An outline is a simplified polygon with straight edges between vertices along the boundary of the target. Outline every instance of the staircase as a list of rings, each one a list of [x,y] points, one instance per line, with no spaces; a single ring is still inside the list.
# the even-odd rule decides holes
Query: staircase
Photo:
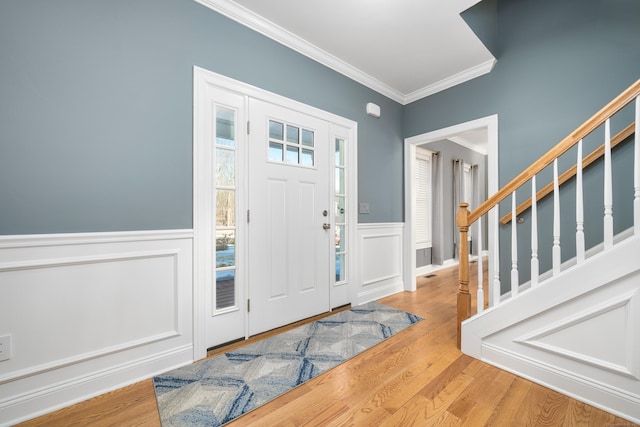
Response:
[[[640,424],[640,137],[640,80],[638,80],[494,195],[472,212],[462,202],[456,217],[461,236],[458,302],[458,341],[464,353],[634,422]],[[495,232],[511,233],[510,289],[500,289],[498,254],[490,254],[490,262],[494,263],[495,275],[488,280],[489,302],[487,307],[481,277],[477,295],[478,313],[471,313],[467,240],[470,226],[510,197],[512,210],[501,222],[512,224]],[[633,193],[615,195],[630,198],[632,226],[614,236],[613,217],[612,147],[620,143],[633,144]],[[585,251],[584,195],[582,171],[593,161],[603,165],[603,181],[596,190],[591,182],[589,191],[603,191],[602,242]],[[560,201],[568,198],[561,193],[561,184],[575,178],[575,232],[568,233],[575,242],[575,257],[561,263]],[[517,218],[526,209],[530,217],[530,275],[525,282],[520,280],[518,249]],[[538,202],[548,194],[553,194],[552,224],[538,224]],[[582,156],[583,139],[590,137],[597,130],[604,133],[604,144],[586,157]],[[577,146],[576,165],[562,175],[558,175],[558,159]],[[535,178],[547,167],[553,168],[553,182],[539,190]],[[538,228],[553,230],[552,247],[538,247]],[[633,123],[611,138],[611,127],[627,114],[633,115]],[[530,199],[516,207],[516,191],[531,193]],[[551,259],[549,271],[540,272],[542,254]]]

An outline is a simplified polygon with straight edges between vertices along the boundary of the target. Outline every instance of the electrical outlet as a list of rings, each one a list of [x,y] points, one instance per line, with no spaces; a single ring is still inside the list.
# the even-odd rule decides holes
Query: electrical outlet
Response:
[[[2,335],[4,336],[0,336],[0,361],[8,360],[10,357],[10,340],[11,336],[9,335]]]

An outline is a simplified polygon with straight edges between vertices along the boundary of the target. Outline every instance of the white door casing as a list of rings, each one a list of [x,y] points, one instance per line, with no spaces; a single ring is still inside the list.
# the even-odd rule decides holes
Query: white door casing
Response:
[[[488,196],[498,191],[498,115],[490,116],[462,123],[445,128],[410,137],[405,139],[405,154],[404,158],[405,172],[405,221],[406,225],[404,239],[404,247],[408,254],[415,254],[416,247],[414,234],[415,208],[412,202],[416,185],[414,181],[415,169],[416,146],[452,137],[463,132],[482,128],[486,128],[488,137],[488,165],[487,178]],[[493,260],[498,258],[498,243],[495,236],[498,222],[497,209],[492,209],[488,215],[488,226],[489,278],[493,278],[495,269]],[[416,263],[415,256],[407,256],[404,261],[404,279],[406,290],[412,291],[416,290]]]
[[[326,122],[328,146],[327,158],[331,157],[331,147],[335,138],[346,140],[346,211],[347,233],[342,237],[350,251],[354,251],[356,243],[357,205],[357,123],[341,117],[194,66],[194,125],[193,157],[194,189],[193,219],[194,225],[194,361],[205,357],[207,348],[238,334],[237,328],[240,323],[244,329],[243,338],[250,337],[247,298],[251,279],[248,274],[252,260],[249,256],[249,227],[245,215],[249,207],[249,155],[246,123],[249,116],[249,100],[260,100]],[[215,206],[213,198],[215,186],[211,179],[214,175],[214,150],[210,143],[214,137],[215,107],[218,103],[237,110],[237,181],[236,210],[237,214],[236,247],[236,264],[237,302],[235,307],[211,316],[214,299],[210,292],[215,284]],[[327,272],[330,291],[326,307],[334,307],[353,301],[360,272],[354,256],[348,257],[345,269],[349,272],[348,279],[337,284],[332,275],[335,253],[332,245],[327,243]],[[334,190],[333,163],[329,163],[327,177],[327,206],[321,209],[328,209],[327,223],[333,226],[335,215],[333,202]],[[333,240],[333,227],[326,232],[329,241]],[[322,222],[319,230],[323,233]]]

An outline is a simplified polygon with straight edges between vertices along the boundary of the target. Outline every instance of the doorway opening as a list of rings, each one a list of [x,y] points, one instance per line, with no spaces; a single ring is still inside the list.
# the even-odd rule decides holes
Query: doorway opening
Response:
[[[445,161],[455,160],[455,156],[449,156],[448,160],[436,158],[441,154],[437,148],[444,141],[472,148],[469,144],[469,140],[479,138],[484,141],[486,154],[486,189],[485,198],[498,191],[498,115],[493,115],[426,133],[405,139],[405,250],[408,255],[405,259],[405,283],[408,290],[415,290],[417,276],[456,264],[455,249],[454,231],[455,223],[455,211],[445,219],[443,206],[450,204],[452,210],[454,202],[451,198],[453,186],[453,174],[447,176],[443,173]],[[418,270],[417,263],[417,252],[416,233],[418,214],[416,203],[416,192],[419,187],[417,180],[418,162],[415,160],[420,147],[428,149],[435,154],[432,166],[434,171],[433,178],[432,227],[432,265]],[[476,253],[483,254],[487,249],[489,256],[489,277],[493,277],[495,269],[492,261],[497,258],[497,241],[496,236],[498,215],[495,209],[489,213],[487,227],[489,233],[482,232],[486,237],[487,246],[480,242],[476,242]],[[464,185],[464,179],[471,176],[462,174],[460,197],[467,197],[463,189],[472,185]],[[448,194],[444,187],[444,182],[450,181]],[[448,234],[446,238],[449,246],[445,245],[445,226]],[[449,169],[454,167],[448,164]],[[436,249],[436,244],[441,246]]]

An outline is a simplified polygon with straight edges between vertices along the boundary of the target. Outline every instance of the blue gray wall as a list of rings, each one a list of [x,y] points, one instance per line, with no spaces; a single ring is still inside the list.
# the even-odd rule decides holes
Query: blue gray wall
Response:
[[[404,137],[408,137],[486,116],[498,114],[499,132],[499,174],[500,186],[506,183],[640,77],[640,2],[636,0],[497,0],[497,64],[491,73],[405,106],[403,118]],[[587,246],[593,246],[598,239],[597,224],[602,222],[601,185],[596,183],[597,171],[594,166],[585,180],[593,184],[589,190],[588,224],[596,226],[596,234],[587,236]],[[565,237],[562,243],[564,260],[575,253],[574,231],[576,218],[571,211],[571,183],[563,199],[562,230]],[[614,203],[623,204],[624,193],[628,197],[628,189],[621,189],[620,184],[630,169],[621,150],[615,165],[618,176],[613,179],[617,188]],[[518,252],[522,280],[527,280],[530,249],[524,238]],[[622,206],[616,206],[616,232],[629,226],[629,217]],[[501,267],[504,290],[509,286],[509,260],[504,255]],[[613,122],[614,133],[632,120],[628,110]],[[603,141],[601,132],[598,137],[585,142],[585,154]],[[510,253],[509,234],[501,233],[503,255]],[[548,245],[551,229],[540,229],[541,245]],[[526,220],[518,236],[527,235],[530,225]],[[540,178],[539,186],[545,185],[551,176],[548,172]],[[548,206],[541,206],[541,216],[548,216]],[[561,170],[569,165],[570,159],[563,159]],[[502,205],[499,213],[505,214],[510,207]],[[544,258],[542,268],[548,267],[550,260]],[[519,200],[528,196],[520,193]]]
[[[495,21],[484,11],[472,10],[464,14],[499,59],[492,73],[405,106],[401,105],[190,0],[139,0],[135,1],[59,0],[53,2],[30,0],[2,0],[0,8],[0,235],[18,234],[192,228],[192,66],[196,65],[357,121],[359,142],[359,200],[370,204],[370,214],[359,215],[360,222],[403,222],[403,138],[494,114],[499,114],[499,183],[504,184],[640,76],[640,2],[636,0],[497,0]],[[367,101],[382,107],[382,117],[377,120],[364,114]],[[618,173],[628,173],[624,146],[615,166]],[[601,208],[589,209],[591,224],[600,221]],[[628,225],[624,214],[616,215],[616,231]],[[563,257],[571,256],[571,241],[563,241]],[[614,120],[614,130],[619,129],[628,117]],[[596,168],[585,180],[595,183]],[[586,152],[600,141],[587,142]],[[599,236],[588,236],[590,246]],[[503,237],[503,247],[508,247],[508,238]],[[526,260],[526,246],[520,252]],[[617,191],[616,202],[623,199]]]
[[[192,228],[192,66],[199,66],[351,119],[358,122],[360,200],[370,203],[370,214],[359,217],[361,222],[403,222],[403,198],[401,105],[190,0],[58,0],[54,1],[2,0],[0,10],[0,235]],[[381,105],[382,117],[377,120],[364,114],[367,101]]]

